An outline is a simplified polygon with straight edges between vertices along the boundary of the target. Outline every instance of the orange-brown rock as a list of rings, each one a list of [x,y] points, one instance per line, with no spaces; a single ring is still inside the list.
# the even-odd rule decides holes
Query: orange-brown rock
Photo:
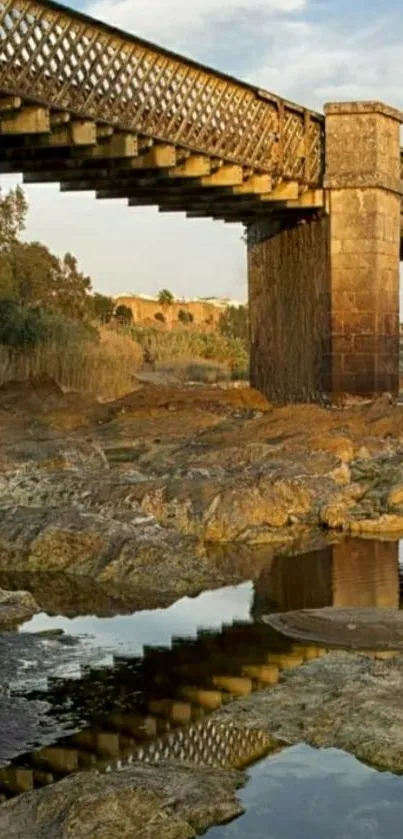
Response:
[[[384,399],[338,411],[307,404],[273,409],[260,394],[248,388],[174,387],[143,384],[122,399],[102,405],[76,394],[65,394],[49,380],[36,380],[23,385],[11,383],[0,392],[0,569],[72,571],[121,584],[129,580],[141,587],[162,579],[164,562],[174,589],[176,573],[196,585],[213,584],[221,578],[205,560],[205,543],[289,544],[301,543],[301,533],[313,527],[355,532],[403,532],[403,519],[400,515],[403,481],[403,407]]]

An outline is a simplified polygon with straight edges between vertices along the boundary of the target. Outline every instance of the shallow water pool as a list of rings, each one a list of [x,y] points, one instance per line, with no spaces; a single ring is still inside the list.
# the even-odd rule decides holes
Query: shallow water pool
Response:
[[[327,650],[314,645],[297,645],[262,622],[261,617],[268,613],[327,606],[380,607],[399,608],[401,600],[401,567],[398,542],[348,540],[298,556],[268,556],[267,564],[261,564],[254,580],[250,579],[250,564],[243,582],[181,599],[166,608],[147,608],[147,601],[130,614],[113,607],[105,592],[73,580],[24,578],[24,588],[30,585],[43,611],[20,628],[21,635],[59,629],[81,642],[73,656],[60,650],[60,665],[39,678],[36,669],[24,669],[7,688],[21,700],[47,703],[48,712],[41,721],[42,739],[15,754],[0,778],[0,794],[12,795],[21,791],[20,777],[27,789],[49,783],[86,768],[121,768],[129,760],[157,760],[161,755],[209,766],[245,767],[268,752],[266,741],[252,734],[224,736],[216,727],[212,713],[224,704],[278,683],[283,669],[303,666],[305,662],[325,654]],[[350,809],[350,786],[364,793],[365,783],[380,783],[379,802],[386,776],[380,776],[339,752],[315,752],[302,745],[259,763],[250,770],[250,780],[243,792],[247,815],[215,836],[271,836],[267,831],[274,823],[276,839],[307,837],[350,836],[339,832],[324,832],[321,801],[333,791],[339,804],[343,800]],[[21,578],[7,576],[7,587],[21,588]],[[276,807],[287,788],[293,804]],[[329,803],[329,830],[338,812]],[[313,833],[317,811],[322,833]],[[57,637],[48,641],[57,656]],[[301,821],[301,829],[295,827],[294,812]],[[56,725],[58,734],[48,747]],[[294,796],[302,798],[295,810]],[[317,799],[316,786],[324,790]],[[52,591],[57,605],[52,609]]]
[[[208,839],[289,839],[399,839],[403,834],[403,779],[388,773],[379,773],[339,750],[315,750],[302,744],[283,751],[258,763],[248,771],[248,782],[238,795],[245,809],[245,814],[230,824],[213,828],[207,833]]]

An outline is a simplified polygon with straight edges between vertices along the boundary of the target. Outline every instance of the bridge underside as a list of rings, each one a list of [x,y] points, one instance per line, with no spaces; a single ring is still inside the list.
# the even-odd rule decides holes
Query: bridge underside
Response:
[[[157,206],[164,212],[184,212],[192,218],[207,217],[247,225],[250,318],[251,324],[251,382],[276,402],[337,400],[345,393],[367,396],[382,392],[398,393],[398,274],[401,198],[398,189],[351,181],[337,180],[343,164],[338,160],[335,180],[328,179],[327,188],[309,186],[297,180],[286,180],[177,145],[159,142],[149,137],[24,100],[15,96],[0,97],[0,173],[22,172],[26,184],[58,182],[62,192],[91,191],[100,199],[126,199],[130,206]],[[367,114],[371,135],[371,120],[383,120],[397,136],[398,123],[395,117]],[[350,116],[348,131],[363,133],[361,121],[355,125]],[[342,117],[337,131],[342,134],[346,124]],[[368,219],[373,219],[373,229],[368,228]]]
[[[162,212],[185,212],[190,218],[203,217],[248,224],[269,214],[274,217],[294,219],[321,209],[324,203],[324,189],[310,187],[296,180],[282,180],[252,167],[226,161],[217,157],[191,151],[178,145],[156,141],[145,135],[120,130],[90,119],[80,119],[69,113],[31,104],[15,96],[0,97],[0,173],[22,173],[25,184],[58,182],[62,192],[91,191],[100,199],[127,199],[129,206],[158,206]]]

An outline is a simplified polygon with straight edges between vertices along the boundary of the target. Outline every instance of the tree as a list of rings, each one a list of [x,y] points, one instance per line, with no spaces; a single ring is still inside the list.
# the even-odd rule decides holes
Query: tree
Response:
[[[241,340],[246,349],[249,347],[249,332],[248,313],[247,306],[243,305],[239,306],[229,306],[221,313],[218,324],[219,332],[224,336],[228,338],[237,338]]]
[[[162,323],[165,323],[166,319],[165,320],[165,315],[161,312],[156,312],[154,316],[154,319]]]
[[[174,296],[170,290],[166,289],[161,289],[158,295],[158,301],[160,305],[165,306],[171,306],[174,301]]]
[[[89,310],[93,318],[101,323],[109,323],[113,318],[115,310],[115,304],[113,298],[99,293],[94,293],[93,295],[89,296],[88,301]]]
[[[0,249],[3,250],[8,248],[18,240],[25,227],[26,218],[28,206],[24,192],[19,185],[15,189],[11,189],[8,193],[4,195],[0,186]]]
[[[183,323],[186,324],[192,323],[194,321],[194,317],[192,313],[189,311],[185,310],[181,308],[178,313],[178,320]]]
[[[56,301],[59,277],[59,260],[51,253],[46,246],[38,242],[27,243],[15,242],[11,246],[7,255],[8,265],[12,273],[14,294],[17,300],[27,305],[44,306],[51,302],[54,307]]]
[[[2,297],[9,296],[29,306],[37,306],[60,311],[70,319],[85,320],[89,317],[88,293],[91,288],[91,280],[79,270],[76,258],[68,253],[60,260],[44,245],[38,242],[24,243],[15,241],[0,258],[0,276],[3,276],[3,286],[7,278],[8,294],[3,293]]]
[[[74,319],[85,320],[88,316],[88,295],[91,289],[91,282],[90,278],[79,270],[77,260],[71,253],[66,253],[60,263],[61,271],[57,293],[58,308],[62,310],[65,315]]]
[[[15,276],[10,261],[10,253],[12,248],[18,243],[20,234],[24,231],[27,209],[27,204],[23,190],[19,186],[14,190],[10,190],[5,196],[0,188],[0,299],[18,297],[18,290]]]
[[[133,314],[131,308],[123,304],[121,304],[116,308],[114,317],[120,324],[130,326],[133,322]]]

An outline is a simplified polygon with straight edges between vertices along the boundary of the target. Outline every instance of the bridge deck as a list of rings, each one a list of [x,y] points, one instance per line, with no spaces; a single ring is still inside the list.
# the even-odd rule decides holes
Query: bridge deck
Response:
[[[47,0],[4,0],[0,5],[0,172],[24,172],[26,182],[60,181],[63,189],[94,189],[99,197],[128,197],[131,204],[158,204],[163,209],[247,221],[269,210],[311,208],[321,205],[324,149],[324,121],[322,116]]]

